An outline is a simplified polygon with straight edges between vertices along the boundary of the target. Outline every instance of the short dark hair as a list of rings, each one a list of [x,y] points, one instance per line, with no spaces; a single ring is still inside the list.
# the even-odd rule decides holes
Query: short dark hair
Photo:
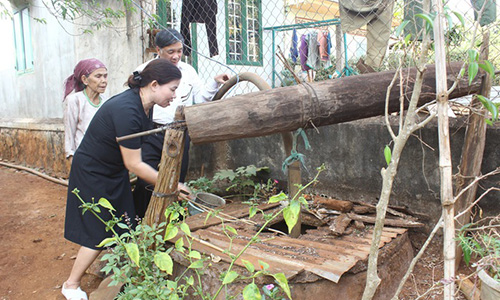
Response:
[[[156,47],[157,45],[160,49],[178,42],[184,43],[184,40],[182,36],[177,30],[172,28],[167,28],[169,29],[162,30],[156,34],[155,41]]]
[[[155,80],[161,85],[168,83],[172,81],[181,79],[182,75],[178,67],[173,64],[169,61],[163,58],[159,58],[151,61],[147,65],[140,73],[136,72],[132,75],[129,76],[127,83],[130,88],[138,88],[146,86],[151,82]]]

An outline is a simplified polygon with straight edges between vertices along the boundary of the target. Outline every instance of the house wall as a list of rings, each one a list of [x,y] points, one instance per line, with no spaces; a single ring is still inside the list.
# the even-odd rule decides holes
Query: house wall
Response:
[[[2,79],[0,86],[0,126],[7,120],[18,119],[45,119],[62,118],[63,112],[62,100],[63,96],[63,82],[73,71],[74,67],[79,60],[94,57],[100,59],[107,66],[109,74],[108,81],[108,88],[104,96],[114,95],[124,89],[123,84],[133,69],[142,62],[143,45],[142,41],[141,16],[137,13],[131,15],[128,27],[126,19],[117,20],[114,29],[106,28],[96,30],[91,34],[81,34],[82,28],[68,22],[59,22],[48,12],[41,0],[33,0],[29,6],[31,19],[30,23],[34,60],[34,66],[32,70],[23,73],[15,71],[15,49],[12,21],[8,18],[1,19],[0,24],[3,40],[3,46],[0,68],[0,75]],[[111,6],[118,8],[118,1],[106,0]],[[35,19],[46,19],[46,24],[35,21]],[[85,19],[77,21],[85,24]]]

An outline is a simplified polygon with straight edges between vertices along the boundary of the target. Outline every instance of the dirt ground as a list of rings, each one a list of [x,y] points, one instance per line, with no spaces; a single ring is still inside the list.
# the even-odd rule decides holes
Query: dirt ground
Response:
[[[66,187],[46,180],[23,171],[0,167],[0,296],[0,300],[53,299],[64,300],[60,292],[61,284],[66,280],[71,268],[78,249],[77,245],[67,241],[63,237],[66,192]],[[442,264],[441,245],[438,239],[434,240],[428,251],[417,265],[415,272],[410,277],[401,296],[405,300],[416,299],[442,278]],[[89,293],[96,289],[101,279],[93,275],[88,274],[83,277],[82,288]],[[442,288],[421,297],[421,299],[442,299]],[[425,239],[424,235],[415,234],[411,237],[416,247],[421,245]],[[471,272],[467,268],[462,267],[461,273]],[[456,299],[464,299],[461,295]]]

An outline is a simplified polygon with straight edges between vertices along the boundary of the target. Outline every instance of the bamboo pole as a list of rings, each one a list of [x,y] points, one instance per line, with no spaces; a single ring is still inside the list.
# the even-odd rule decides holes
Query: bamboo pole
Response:
[[[185,138],[183,129],[166,129],[164,141],[161,160],[159,167],[158,177],[152,197],[146,212],[144,220],[147,225],[159,224],[166,220],[164,214],[167,207],[172,203],[177,200],[178,195],[177,190],[180,174]]]
[[[455,287],[454,283],[455,273],[455,243],[454,238],[455,234],[454,211],[453,193],[452,170],[450,142],[449,136],[448,103],[447,81],[446,60],[444,33],[444,18],[443,5],[442,1],[434,0],[433,6],[437,14],[434,20],[434,40],[435,46],[436,76],[437,107],[438,115],[439,156],[439,164],[441,183],[440,191],[444,223],[443,232],[444,279],[449,281],[444,287],[444,300],[449,300],[454,299]]]

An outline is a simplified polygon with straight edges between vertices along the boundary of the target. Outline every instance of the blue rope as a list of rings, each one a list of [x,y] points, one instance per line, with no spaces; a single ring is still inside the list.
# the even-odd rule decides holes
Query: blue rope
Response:
[[[307,137],[304,130],[300,128],[294,132],[293,135],[293,142],[292,146],[291,155],[287,157],[284,161],[282,165],[282,170],[286,175],[286,171],[288,167],[289,166],[293,163],[297,161],[301,161],[300,162],[306,171],[307,171],[307,167],[305,165],[305,160],[304,162],[305,155],[301,153],[297,152],[296,148],[297,146],[297,138],[300,136],[304,142],[305,149],[307,150],[311,149],[311,147]]]

